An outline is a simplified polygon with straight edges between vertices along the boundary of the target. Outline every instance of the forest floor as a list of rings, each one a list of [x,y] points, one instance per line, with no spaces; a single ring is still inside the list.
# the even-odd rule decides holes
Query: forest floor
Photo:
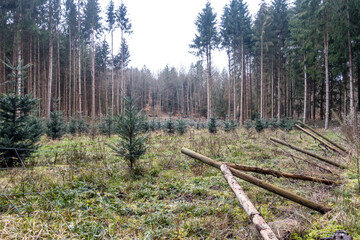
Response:
[[[258,134],[253,130],[237,129],[235,133],[226,133],[221,130],[216,134],[209,134],[206,129],[200,130],[191,129],[184,135],[169,135],[160,131],[148,133],[148,152],[139,160],[136,177],[130,175],[125,161],[120,157],[114,155],[108,145],[116,142],[117,137],[98,136],[94,138],[83,136],[74,137],[67,135],[60,141],[52,141],[44,136],[41,141],[42,146],[33,158],[27,160],[25,169],[12,169],[0,170],[0,239],[73,239],[77,238],[94,239],[259,239],[255,229],[219,170],[205,165],[180,153],[181,148],[185,147],[217,160],[237,163],[252,166],[264,167],[291,173],[302,174],[336,180],[342,184],[333,186],[256,174],[250,174],[265,181],[331,208],[333,210],[324,215],[241,180],[239,182],[251,200],[280,239],[318,239],[332,236],[336,230],[346,230],[356,239],[360,239],[360,197],[358,189],[355,163],[351,157],[347,156],[342,157],[323,148],[312,138],[299,131],[284,132],[280,130],[272,131],[268,129]],[[341,170],[271,142],[269,137],[274,137],[350,166],[349,170]],[[319,130],[332,140],[345,144],[340,131],[334,129],[327,132]]]

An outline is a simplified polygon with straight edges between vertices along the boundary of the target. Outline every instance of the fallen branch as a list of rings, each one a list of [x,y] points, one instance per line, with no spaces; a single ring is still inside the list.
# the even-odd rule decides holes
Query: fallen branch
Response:
[[[281,177],[293,179],[308,181],[317,182],[329,185],[336,184],[337,184],[337,182],[332,180],[317,178],[309,176],[296,174],[286,173],[280,171],[264,168],[240,165],[232,163],[226,163],[226,165],[232,168],[243,171],[254,172],[262,174],[266,174],[275,176],[276,177]]]
[[[229,169],[226,165],[227,164],[222,164],[220,167],[222,173],[241,204],[245,211],[248,215],[251,221],[255,226],[258,231],[264,240],[276,240],[278,239],[274,233],[265,221],[261,215],[254,206],[233,175]]]
[[[317,203],[313,202],[295,194],[283,189],[263,181],[259,179],[239,171],[230,167],[230,169],[233,175],[262,188],[279,195],[284,197],[290,200],[317,211],[324,214],[332,209],[321,205]],[[186,148],[182,148],[181,152],[191,157],[199,160],[205,163],[218,169],[220,169],[221,163],[190,150]]]
[[[337,163],[329,159],[319,155],[313,153],[303,149],[299,148],[295,146],[282,141],[274,138],[270,138],[271,141],[275,142],[293,149],[297,151],[301,152],[305,154],[313,157],[317,159],[332,165],[343,169],[349,168],[347,166]]]
[[[305,129],[296,124],[295,123],[295,127],[312,137],[316,140],[318,141],[324,145],[328,148],[334,151],[334,152],[343,153],[341,152],[336,148],[332,146],[323,140],[313,134]]]
[[[299,123],[310,130],[330,143],[340,149],[346,153],[349,153],[349,151],[342,146],[336,143],[325,136],[321,134],[314,129],[312,128],[308,125],[300,121],[299,122]]]

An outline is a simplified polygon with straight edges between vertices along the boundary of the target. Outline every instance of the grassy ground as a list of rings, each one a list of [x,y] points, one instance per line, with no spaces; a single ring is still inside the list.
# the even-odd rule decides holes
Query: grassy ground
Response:
[[[108,145],[116,141],[116,137],[108,138],[101,136],[95,138],[67,136],[60,141],[52,141],[44,137],[42,141],[42,146],[35,157],[26,161],[27,170],[17,169],[0,170],[0,239],[34,238],[63,239],[81,238],[92,239],[259,239],[256,230],[251,225],[247,216],[219,171],[180,154],[181,147],[185,147],[220,161],[225,161],[338,180],[343,184],[336,186],[328,186],[316,183],[277,178],[256,174],[252,175],[302,196],[332,208],[331,212],[323,215],[245,182],[238,180],[245,191],[279,238],[296,239],[318,239],[331,236],[337,230],[346,230],[356,239],[360,239],[360,199],[357,188],[355,168],[351,158],[339,156],[319,147],[318,143],[309,137],[298,131],[285,132],[267,130],[261,133],[239,129],[234,133],[220,132],[213,136],[205,130],[191,130],[182,136],[176,135],[171,136],[161,132],[149,133],[148,150],[146,154],[140,161],[137,169],[138,175],[134,177],[129,174],[126,164],[122,158],[113,155]],[[283,147],[276,146],[267,139],[273,136],[350,166],[350,170],[339,170]],[[343,140],[337,131],[327,131],[326,135],[340,144]]]

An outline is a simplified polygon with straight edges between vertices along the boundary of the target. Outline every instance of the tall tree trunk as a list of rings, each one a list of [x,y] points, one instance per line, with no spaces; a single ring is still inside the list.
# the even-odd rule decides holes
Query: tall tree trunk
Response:
[[[122,94],[121,85],[122,87],[121,78],[119,75],[119,71],[117,69],[116,74],[116,89],[115,87],[116,93],[116,103],[114,105],[117,114],[119,114],[120,113],[119,108],[120,110],[120,106],[122,102],[121,101],[121,97],[120,99],[119,95]]]
[[[353,69],[352,49],[351,39],[350,26],[349,1],[347,0],[347,1],[347,22],[348,26],[347,33],[349,61],[349,76],[350,90],[349,88],[350,94],[350,116],[352,124],[356,123],[355,122],[355,115],[354,96],[354,88]]]
[[[41,97],[40,84],[41,86],[41,76],[40,72],[41,68],[40,57],[40,41],[38,36],[37,38],[37,81],[37,86],[36,86],[38,97]],[[40,117],[41,111],[40,112],[41,104],[38,104],[38,113]]]
[[[358,97],[358,102],[357,107],[359,112],[360,110],[360,60],[358,57],[357,64],[357,81],[358,95],[357,93]]]
[[[274,61],[272,58],[272,67],[271,82],[271,118],[274,119],[274,103],[275,105],[274,96],[275,95],[274,88],[274,72],[275,74],[274,67]]]
[[[316,93],[316,78],[313,78],[313,119],[316,120],[316,100],[317,102]]]
[[[17,34],[17,61],[19,67],[22,63],[22,37],[21,30],[19,30]],[[17,68],[17,72],[16,87],[16,94],[20,96],[21,95],[22,83],[21,73],[22,69],[21,68]]]
[[[60,59],[60,38],[58,28],[56,29],[57,33],[57,90],[58,106],[57,105],[58,110],[61,110],[61,104],[62,100],[61,95],[61,76]]]
[[[113,118],[114,114],[114,108],[115,110],[114,98],[115,100],[114,96],[115,92],[113,91],[115,90],[114,87],[114,62],[113,45],[113,30],[111,30],[111,115]]]
[[[278,99],[277,105],[278,103],[277,110],[277,117],[279,122],[281,118],[281,58],[279,55],[278,71],[278,84],[277,89],[278,87],[277,91],[278,89],[277,93],[278,97],[277,101]]]
[[[98,115],[100,118],[100,122],[102,119],[102,110],[101,97],[101,93],[102,87],[101,80],[100,82],[98,78]]]
[[[232,73],[233,81],[233,120],[235,121],[237,119],[237,115],[236,106],[237,106],[236,101],[236,76],[237,78],[235,68],[236,63],[235,56],[233,56],[234,60],[233,65],[233,75]]]
[[[306,117],[307,111],[307,66],[305,62],[306,61],[306,57],[304,54],[304,103],[303,112],[304,110],[303,115],[303,122],[306,123],[307,115]]]
[[[68,115],[68,116],[72,116],[71,106],[72,106],[71,102],[72,90],[72,58],[72,42],[71,38],[72,38],[71,28],[69,28],[69,60],[68,81],[68,91],[66,91],[68,95],[67,97],[68,101],[67,107]]]
[[[252,87],[252,63],[251,65],[252,61],[252,57],[250,55],[249,68],[249,118],[251,121],[252,115],[253,98]]]
[[[80,30],[81,32],[80,26],[80,22],[81,18],[80,14],[81,0],[78,0],[78,24],[77,28],[78,32],[78,111],[81,118],[82,114],[82,96],[81,77],[81,47]]]
[[[37,67],[37,47],[36,49],[37,43],[37,39],[38,38],[34,37],[34,41],[33,48],[34,46],[33,53],[33,84],[32,90],[33,88],[33,94],[34,98],[37,98]]]
[[[50,1],[49,4],[50,4],[49,25],[49,62],[48,69],[49,73],[48,78],[47,100],[47,104],[46,115],[47,118],[50,118],[51,106],[52,91],[53,73],[53,45],[52,22],[52,1]]]
[[[260,65],[260,117],[261,119],[264,118],[264,114],[263,111],[264,107],[263,106],[264,102],[263,90],[263,83],[264,85],[263,76],[263,60],[264,56],[263,49],[263,34],[261,34],[261,48]]]
[[[347,79],[344,73],[343,76],[344,81],[343,85],[343,87],[344,85],[343,90],[344,95],[343,100],[344,98],[343,102],[344,106],[342,107],[344,108],[343,111],[344,116],[347,116],[347,96],[348,98],[347,93]]]
[[[109,108],[108,102],[109,104],[108,95],[108,90],[109,86],[108,79],[108,71],[106,67],[105,70],[105,113],[107,117],[109,113],[108,112],[108,106]],[[113,116],[112,114],[111,116]]]
[[[73,94],[72,101],[73,107],[73,111],[72,113],[75,117],[77,113],[77,105],[76,107],[77,99],[77,95],[78,97],[77,90],[77,79],[76,62],[76,45],[74,40],[73,60]]]
[[[231,54],[229,50],[228,53],[228,69],[229,73],[228,71],[229,76],[228,87],[228,119],[230,119],[231,111]]]
[[[32,49],[33,42],[32,41],[32,36],[29,36],[29,47],[28,51],[29,55],[29,63],[30,65],[28,74],[27,85],[27,94],[33,93],[32,92],[32,86],[33,78],[32,80],[33,75],[32,72],[33,70],[32,65],[33,67],[32,56],[33,56]],[[0,57],[1,55],[1,45],[0,47]],[[0,94],[1,92],[1,86],[0,88]],[[1,85],[1,80],[0,83]],[[1,74],[1,70],[0,72]]]
[[[207,70],[207,80],[206,84],[207,90],[207,119],[209,120],[212,116],[212,107],[211,90],[211,51],[212,50],[208,49],[206,51]]]
[[[96,111],[95,106],[96,108],[95,101],[95,50],[94,35],[95,35],[94,31],[92,31],[91,38],[91,70],[92,88],[92,95],[91,120],[93,126],[94,126],[96,113],[94,112]]]
[[[82,102],[82,93],[81,72],[81,53],[80,38],[79,41],[78,58],[78,101],[79,99],[78,106],[78,110],[80,117],[83,115]]]
[[[120,92],[121,96],[122,96],[120,101],[121,103],[120,109],[118,109],[118,113],[119,111],[120,110],[122,114],[125,108],[125,104],[124,97],[126,97],[126,88],[124,72],[125,65],[124,60],[124,50],[122,45],[121,50],[121,88]],[[121,44],[124,40],[124,34],[122,28],[121,31]]]
[[[244,121],[244,88],[245,76],[244,59],[244,41],[242,36],[241,41],[241,84],[240,101],[240,126],[242,126]]]
[[[87,116],[88,116],[88,100],[87,93],[88,93],[87,89],[86,72],[86,61],[84,57],[83,62],[84,60],[83,65],[83,76],[84,82],[83,80],[84,88],[84,99],[83,97],[84,103],[84,115]]]
[[[328,31],[328,7],[326,2],[325,16],[324,14],[325,21],[324,38],[324,48],[325,68],[325,93],[326,97],[325,117],[325,129],[328,129],[329,125],[330,104],[330,97],[329,78],[329,74],[328,55],[329,34]]]

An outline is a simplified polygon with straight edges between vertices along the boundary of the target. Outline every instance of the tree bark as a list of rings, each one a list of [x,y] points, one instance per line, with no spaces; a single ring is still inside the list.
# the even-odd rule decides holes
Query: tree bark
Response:
[[[274,86],[274,61],[272,58],[272,67],[271,82],[271,118],[274,119],[274,111],[275,113],[274,108],[274,103],[275,105],[274,97],[275,93]]]
[[[347,169],[348,167],[344,165],[337,163],[329,159],[313,153],[306,150],[302,149],[290,144],[277,139],[271,137],[270,140],[277,143],[288,147],[305,154],[309,156],[313,157],[319,160],[327,163],[334,166],[339,167],[337,168]]]
[[[111,30],[111,115],[113,118],[114,114],[115,105],[114,102],[114,93],[115,95],[114,88],[115,90],[114,85],[115,85],[114,80],[114,62],[113,45],[113,30]]]
[[[206,51],[207,70],[207,81],[206,85],[207,89],[207,119],[209,120],[212,116],[212,107],[211,90],[211,51],[208,47]]]
[[[242,179],[257,186],[279,195],[284,197],[290,200],[317,211],[323,214],[331,210],[331,209],[306,199],[288,191],[281,188],[265,182],[259,179],[244,173],[232,168],[229,168],[233,175]],[[213,167],[220,169],[222,163],[216,161],[188,149],[182,148],[181,152],[186,155],[199,160]]]
[[[225,164],[221,164],[220,168],[223,174],[229,185],[235,194],[244,210],[248,215],[251,221],[255,226],[258,231],[264,240],[274,240],[278,239],[274,233],[265,221],[262,216],[255,207],[252,203],[235,178],[229,169]]]
[[[67,96],[68,101],[67,108],[68,116],[71,116],[71,105],[72,107],[71,103],[72,83],[72,47],[72,37],[71,28],[69,28],[69,59],[68,80],[68,91],[64,91],[67,92],[68,96]]]
[[[46,115],[47,118],[50,118],[52,93],[53,72],[53,39],[52,28],[53,22],[52,15],[52,1],[49,2],[50,7],[49,14],[49,61],[48,65],[49,69],[48,68],[49,73],[48,78],[47,100],[47,104]]]
[[[306,123],[307,113],[307,68],[306,61],[306,57],[304,54],[304,97],[303,118],[304,123]]]
[[[286,173],[279,171],[265,168],[261,168],[257,167],[240,165],[232,163],[224,163],[228,166],[235,169],[243,171],[253,172],[267,175],[271,175],[279,178],[282,177],[292,179],[293,179],[316,182],[326,184],[328,185],[337,184],[335,181],[326,179],[317,178],[309,176],[296,174]]]
[[[94,31],[92,31],[91,38],[91,70],[92,88],[92,99],[91,116],[91,121],[93,126],[94,126],[96,113],[94,112],[96,111],[95,106],[96,108],[95,101],[95,52],[94,35]]]
[[[241,38],[241,82],[240,91],[241,89],[240,96],[240,118],[239,125],[242,126],[244,121],[244,89],[245,83],[244,85],[245,80],[245,76],[244,59],[244,44],[243,35]]]
[[[80,21],[81,17],[80,14],[80,10],[81,0],[78,0],[78,36],[79,34],[78,39],[78,100],[79,100],[78,104],[79,104],[78,108],[80,117],[82,117],[83,113],[82,112],[82,96],[81,77],[81,49],[80,28]]]
[[[295,127],[312,137],[316,140],[318,141],[333,151],[340,153],[341,153],[340,151],[324,141],[316,136],[305,129],[296,124],[295,123]]]
[[[329,74],[328,55],[329,34],[328,31],[328,9],[327,2],[325,2],[326,6],[325,7],[325,12],[324,16],[325,20],[324,39],[324,48],[325,68],[325,93],[326,97],[325,104],[325,129],[328,129],[329,125],[330,105],[330,98],[329,79]]]
[[[298,122],[302,125],[310,130],[314,133],[321,137],[327,141],[332,144],[346,153],[349,153],[349,151],[342,146],[336,143],[325,136],[321,134],[317,131],[308,125],[302,122]]]
[[[263,78],[263,60],[264,56],[263,49],[263,32],[261,35],[261,54],[260,59],[261,57],[260,64],[260,118],[263,119],[264,117],[263,108],[264,110],[263,104],[264,106],[264,102],[263,97],[264,99],[263,92],[263,87],[264,83]]]
[[[228,119],[230,119],[231,111],[231,54],[229,50],[228,53],[228,69],[229,73],[227,74],[229,74],[228,89]]]
[[[354,87],[353,72],[353,68],[352,49],[351,39],[350,26],[349,1],[347,0],[347,22],[348,26],[347,33],[349,61],[349,71],[350,95],[350,113],[351,123],[354,124],[355,122],[355,115],[354,96]]]
[[[277,89],[278,87],[277,91],[278,89],[277,93],[278,97],[277,101],[278,99],[277,105],[278,103],[277,110],[277,117],[279,122],[281,118],[281,59],[280,54],[279,52],[279,56],[278,71],[278,84]]]

